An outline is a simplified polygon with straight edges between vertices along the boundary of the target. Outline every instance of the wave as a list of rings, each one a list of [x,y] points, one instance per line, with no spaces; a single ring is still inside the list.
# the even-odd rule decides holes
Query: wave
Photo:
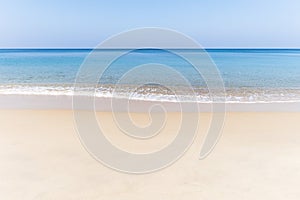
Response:
[[[71,96],[75,94],[77,95],[90,96],[109,98],[124,98],[134,100],[156,101],[171,102],[194,102],[194,101],[202,103],[220,102],[235,103],[263,103],[286,102],[300,102],[300,88],[242,88],[244,87],[236,88],[226,88],[225,93],[216,94],[212,96],[207,88],[201,88],[197,87],[190,89],[191,88],[169,87],[163,87],[159,85],[145,85],[141,86],[125,85],[118,86],[112,85],[82,85],[79,87],[74,88],[74,85],[70,84],[39,84],[41,85],[33,84],[4,84],[0,86],[0,95],[39,95],[62,96]]]

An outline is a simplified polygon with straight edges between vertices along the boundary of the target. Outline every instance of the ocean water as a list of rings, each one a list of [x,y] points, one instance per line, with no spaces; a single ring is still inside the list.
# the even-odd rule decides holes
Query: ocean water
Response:
[[[300,50],[296,49],[208,49],[207,52],[219,70],[225,86],[227,102],[300,102]],[[2,49],[0,52],[0,94],[43,95],[72,95],[77,72],[85,58],[92,51],[89,49]],[[204,80],[189,63],[165,51],[152,49],[136,50],[112,63],[110,67],[105,71],[96,88],[96,96],[103,97],[108,97],[112,96],[115,84],[121,79],[124,74],[132,69],[136,66],[147,63],[158,63],[170,66],[175,70],[189,82],[197,94],[197,101],[202,102],[207,102],[211,101],[210,95]],[[135,85],[135,81],[139,83],[149,79],[151,72],[151,65],[149,71],[146,70],[135,77],[131,78],[131,82],[122,85],[122,93],[132,91],[131,98],[144,100],[177,101],[171,87],[167,88],[155,84]],[[158,75],[176,89],[182,87],[180,95],[185,96],[188,102],[190,94],[185,94],[185,89],[177,79],[167,74],[162,73]],[[103,50],[102,55],[109,55],[113,50]],[[193,54],[194,49],[187,52]],[[91,85],[85,85],[81,87],[91,87]],[[89,78],[87,74],[87,83]],[[101,65],[101,62],[96,64]]]

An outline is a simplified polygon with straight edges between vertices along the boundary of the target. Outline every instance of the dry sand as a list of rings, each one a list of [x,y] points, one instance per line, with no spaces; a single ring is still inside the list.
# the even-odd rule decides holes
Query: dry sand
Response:
[[[274,199],[300,199],[300,186],[300,113],[282,113],[278,112],[268,113],[259,112],[237,113],[228,113],[226,119],[222,137],[213,152],[204,160],[198,160],[199,153],[204,136],[208,127],[210,118],[210,114],[202,114],[200,119],[202,123],[196,140],[186,154],[172,166],[151,174],[139,175],[124,174],[107,168],[92,158],[81,145],[74,128],[72,112],[61,110],[1,110],[0,116],[0,199],[91,199],[120,200],[149,199],[153,200],[200,199],[218,200],[227,199],[233,200],[248,199]],[[153,148],[160,148],[173,137],[172,131],[179,113],[169,113],[168,118],[169,122],[163,135],[146,144],[130,140],[119,134],[111,119],[111,113],[99,113],[104,127],[109,133],[108,137],[121,147],[130,151],[149,151]],[[133,117],[146,124],[148,120],[147,116],[140,117],[141,114],[133,114]]]

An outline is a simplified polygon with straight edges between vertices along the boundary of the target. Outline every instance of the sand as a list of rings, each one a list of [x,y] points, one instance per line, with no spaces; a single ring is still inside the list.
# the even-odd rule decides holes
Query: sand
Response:
[[[162,199],[166,200],[199,199],[220,200],[251,199],[300,199],[300,182],[300,113],[268,112],[250,112],[228,113],[226,118],[222,137],[213,152],[205,160],[198,160],[199,153],[211,116],[207,113],[201,114],[200,119],[202,123],[195,141],[191,147],[181,159],[169,167],[154,173],[139,175],[124,174],[107,168],[92,158],[83,147],[80,142],[75,130],[71,111],[65,110],[7,110],[0,110],[0,199],[102,199],[109,200]],[[143,151],[147,152],[154,148],[162,147],[166,141],[172,139],[172,126],[178,117],[178,113],[169,113],[167,119],[171,121],[164,134],[153,142],[139,143],[131,141],[120,135],[112,123],[111,113],[98,113],[106,129],[110,131],[109,137],[119,146],[130,151]],[[142,123],[147,124],[148,118],[141,113],[133,114],[133,118],[139,119]]]

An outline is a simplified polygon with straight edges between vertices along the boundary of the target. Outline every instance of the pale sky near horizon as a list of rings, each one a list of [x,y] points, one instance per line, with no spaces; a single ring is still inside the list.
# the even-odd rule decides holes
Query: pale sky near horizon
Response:
[[[142,27],[159,27],[173,29],[192,37],[205,47],[285,47],[300,48],[300,0],[294,0],[188,0],[184,1],[174,0],[153,0],[149,1],[135,0],[93,0],[87,1],[47,0],[43,1],[33,0],[0,0],[0,48],[61,47],[85,47],[94,47],[109,36],[131,29]]]

